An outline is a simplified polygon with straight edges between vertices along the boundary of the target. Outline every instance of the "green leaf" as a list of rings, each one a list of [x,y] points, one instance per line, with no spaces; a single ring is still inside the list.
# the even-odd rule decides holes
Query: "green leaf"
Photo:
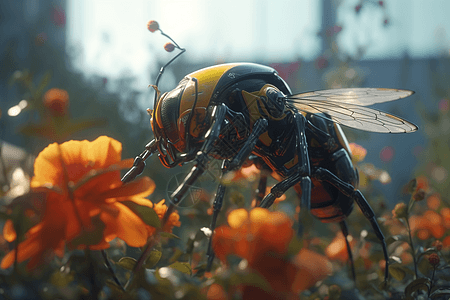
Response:
[[[160,236],[168,238],[181,239],[181,238],[174,234],[169,232],[162,232],[161,231]]]
[[[394,265],[400,265],[402,264],[402,260],[399,257],[395,256],[390,256],[389,259],[389,266]]]
[[[386,245],[388,246],[393,243],[398,241],[407,242],[408,242],[408,240],[407,236],[403,235],[397,235],[393,236],[389,236],[386,240]]]
[[[433,298],[442,297],[446,295],[449,295],[450,293],[450,289],[438,289],[434,291],[430,294],[430,298],[435,299]]]
[[[65,137],[67,137],[73,134],[83,130],[88,129],[95,127],[99,127],[107,125],[107,121],[104,119],[99,119],[95,120],[86,120],[76,121],[69,120],[65,123],[63,128],[61,129],[60,134]]]
[[[416,178],[412,178],[414,179],[410,180],[406,187],[406,192],[410,194],[413,194],[415,191],[417,186],[417,182]]]
[[[399,281],[401,281],[405,278],[406,274],[406,272],[400,267],[396,265],[392,265],[394,266],[389,266],[389,274],[394,278]]]
[[[137,260],[131,257],[122,257],[116,264],[121,267],[128,270],[133,270],[137,262]]]
[[[191,275],[192,271],[191,266],[189,263],[185,262],[175,262],[169,266],[168,267],[179,271],[185,274]]]
[[[148,257],[145,262],[144,266],[148,269],[152,268],[158,263],[162,256],[162,251],[161,251],[157,249],[152,249]]]
[[[183,251],[177,247],[174,252],[172,256],[169,260],[170,263],[176,262],[184,253],[184,251]]]
[[[413,207],[416,201],[413,196],[410,199],[408,206],[407,212],[408,216],[412,210]]]
[[[433,253],[437,253],[437,250],[434,248],[427,248],[429,249],[425,249],[425,251],[424,251],[418,255],[417,260],[418,262],[419,260],[419,259],[425,255],[428,255]]]
[[[427,278],[418,278],[410,283],[405,289],[405,294],[407,297],[411,296],[412,293],[418,291],[418,290],[422,290],[428,292],[430,288],[430,280]]]
[[[271,290],[271,286],[270,285],[262,276],[257,273],[253,272],[236,272],[230,276],[230,281],[229,283],[234,286],[237,286],[242,284],[247,285],[248,285],[259,288],[267,292]]]
[[[376,234],[371,231],[370,230],[364,238],[364,240],[370,242],[378,244],[380,244],[380,241],[376,235]]]
[[[303,240],[300,239],[296,236],[294,236],[291,240],[288,246],[288,255],[294,255],[298,254],[303,247]]]
[[[156,212],[151,208],[147,206],[142,206],[132,201],[122,201],[121,203],[128,207],[131,210],[141,218],[144,223],[150,226],[157,228],[161,228],[161,222]]]
[[[96,245],[100,243],[103,239],[103,233],[106,226],[101,220],[99,215],[91,218],[92,222],[92,229],[88,231],[86,230],[82,231],[79,235],[70,241],[68,243],[69,248],[74,249],[81,245],[86,246]]]
[[[50,278],[50,283],[58,287],[64,287],[71,283],[74,279],[74,273],[72,272],[65,272],[57,271],[53,273]]]
[[[112,298],[115,299],[124,299],[124,296],[126,296],[126,294],[119,285],[117,285],[114,281],[110,279],[106,279],[106,284],[111,290],[114,297]],[[125,299],[127,299],[126,297]]]
[[[46,71],[39,84],[34,94],[34,99],[39,100],[42,96],[44,90],[49,83],[50,83],[51,79],[52,76],[51,71]]]
[[[429,259],[421,259],[418,263],[418,269],[423,275],[428,276],[429,272],[433,269],[431,265],[428,260]]]

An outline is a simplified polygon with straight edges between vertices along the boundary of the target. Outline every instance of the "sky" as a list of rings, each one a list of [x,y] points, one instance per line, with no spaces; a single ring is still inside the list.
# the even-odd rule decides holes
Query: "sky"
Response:
[[[321,55],[321,40],[318,34],[321,29],[321,0],[232,0],[222,1],[200,0],[127,0],[68,0],[67,15],[67,46],[74,53],[78,53],[75,66],[87,74],[96,74],[113,78],[125,74],[136,75],[138,79],[135,84],[146,88],[150,80],[148,70],[155,65],[155,55],[168,60],[174,54],[164,52],[163,46],[168,40],[158,33],[150,33],[145,26],[150,19],[158,21],[163,31],[168,34],[182,47],[187,49],[185,57],[193,62],[207,60],[212,62],[253,61],[272,63],[294,61],[299,59],[310,61]],[[367,51],[363,59],[400,58],[406,53],[412,57],[426,57],[438,55],[449,55],[450,19],[446,13],[450,10],[450,0],[385,0],[382,7],[374,0],[365,0],[360,12],[356,15],[355,8],[361,0],[341,0],[337,10],[337,25],[344,27],[338,38],[338,45],[347,53],[355,55],[359,46],[367,46]],[[384,26],[384,19],[388,20],[389,26]]]

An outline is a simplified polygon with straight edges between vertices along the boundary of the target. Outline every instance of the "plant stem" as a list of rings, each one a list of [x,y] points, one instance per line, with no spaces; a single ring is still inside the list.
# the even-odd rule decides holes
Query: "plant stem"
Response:
[[[409,242],[411,248],[414,265],[415,274],[415,278],[413,279],[417,279],[418,277],[417,266],[417,262],[416,260],[414,247],[412,238],[410,226],[408,218],[405,218],[407,226],[407,230],[409,235],[410,244]]]
[[[101,250],[101,253],[104,259],[105,263],[113,278],[113,279],[118,286],[124,291],[125,291],[125,289],[121,283],[118,279],[109,261],[107,254],[105,250]]]
[[[144,263],[153,247],[156,245],[159,240],[159,231],[160,233],[159,229],[155,234],[155,236],[150,237],[146,245],[144,250],[138,260],[133,270],[130,277],[126,283],[124,287],[125,291],[128,288],[135,274],[139,272],[141,270]]]
[[[428,290],[428,297],[430,297],[430,295],[433,285],[434,278],[436,269],[436,266],[434,266],[433,269],[433,271],[430,284],[430,288]]]

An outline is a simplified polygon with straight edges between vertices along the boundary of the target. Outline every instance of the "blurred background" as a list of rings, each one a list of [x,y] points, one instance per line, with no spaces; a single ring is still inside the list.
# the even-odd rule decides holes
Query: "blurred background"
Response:
[[[151,34],[145,26],[150,19],[158,21],[162,30],[188,51],[166,70],[159,87],[161,91],[172,90],[184,75],[209,65],[240,61],[256,62],[274,67],[288,83],[294,93],[320,89],[344,87],[379,87],[408,89],[417,92],[411,97],[376,107],[405,118],[419,125],[419,131],[411,134],[378,134],[345,129],[350,142],[356,142],[368,150],[365,161],[390,173],[391,182],[375,182],[372,196],[385,198],[390,207],[403,198],[402,187],[417,174],[426,176],[435,190],[441,193],[444,201],[450,191],[448,173],[450,167],[449,150],[450,133],[448,77],[450,52],[450,20],[447,13],[450,9],[450,2],[443,0],[428,1],[414,0],[310,0],[192,1],[172,0],[168,1],[130,0],[126,2],[117,0],[1,0],[0,5],[0,137],[2,143],[1,186],[5,184],[18,164],[30,175],[32,168],[24,153],[35,155],[51,142],[72,139],[93,139],[100,135],[108,135],[124,143],[124,157],[135,157],[152,137],[146,108],[152,106],[153,90],[147,86],[153,84],[160,67],[176,54],[164,52],[163,46],[168,40],[158,33]],[[67,91],[69,107],[63,121],[55,117],[50,124],[42,110],[42,97],[51,87]],[[147,161],[152,167],[144,171],[156,181],[158,198],[166,198],[167,179],[181,171],[164,169],[155,155]]]

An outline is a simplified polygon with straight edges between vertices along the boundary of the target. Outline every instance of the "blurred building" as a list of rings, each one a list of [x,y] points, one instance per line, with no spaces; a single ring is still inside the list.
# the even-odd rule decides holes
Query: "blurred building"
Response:
[[[25,146],[24,141],[16,132],[19,125],[34,117],[23,113],[16,116],[8,116],[8,109],[21,101],[22,93],[20,85],[12,84],[12,78],[16,71],[29,70],[33,75],[35,86],[41,79],[46,70],[50,70],[53,74],[53,83],[58,81],[58,69],[65,68],[66,60],[65,48],[66,42],[65,32],[66,18],[65,8],[67,0],[1,0],[0,5],[0,108],[2,113],[0,119],[0,139],[6,140],[13,144]]]

